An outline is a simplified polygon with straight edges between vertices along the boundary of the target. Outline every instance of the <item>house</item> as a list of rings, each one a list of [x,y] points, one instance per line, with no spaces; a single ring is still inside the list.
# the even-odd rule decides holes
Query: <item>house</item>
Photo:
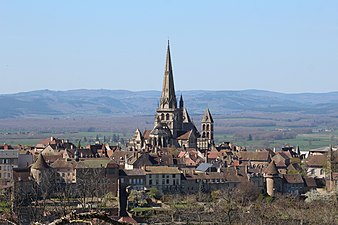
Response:
[[[202,163],[196,168],[196,172],[204,172],[202,173],[209,172],[219,172],[217,171],[219,168],[213,164],[207,163]]]
[[[2,186],[6,186],[10,183],[13,178],[13,168],[17,168],[18,166],[19,154],[19,150],[15,150],[10,146],[6,145],[4,148],[0,149],[0,187]]]
[[[326,166],[327,168],[327,162],[328,156],[327,158],[327,153],[322,153],[324,154],[312,154],[307,158],[305,162],[307,169],[307,175],[311,177],[318,178],[325,178],[326,175],[325,170]]]
[[[47,138],[41,141],[36,145],[34,151],[38,153],[39,153],[44,150],[48,145],[51,148],[47,151],[50,151],[50,149],[54,150],[54,151],[66,149],[75,149],[76,147],[73,143],[69,142],[69,140],[60,139],[53,137],[49,137],[51,138]]]
[[[182,178],[182,185],[181,189],[183,193],[191,193],[204,192],[208,192],[216,190],[231,190],[237,188],[242,184],[246,184],[251,182],[250,178],[247,173],[246,169],[243,167],[241,168],[230,167],[226,168],[222,168],[222,171],[218,172],[196,172],[194,171],[190,172],[184,171]]]
[[[303,179],[301,175],[299,174],[283,174],[283,191],[281,192],[298,196],[303,193],[304,193],[305,188],[305,184]],[[308,181],[310,181],[309,179]]]
[[[150,189],[154,187],[164,192],[176,192],[180,190],[181,182],[181,172],[177,167],[159,166],[146,166],[142,168],[145,172],[146,176],[146,185],[145,185],[147,189]]]
[[[258,151],[254,152],[248,151],[242,151],[237,153],[239,159],[241,163],[249,165],[255,167],[264,168],[268,166],[271,161],[271,153],[268,151]]]
[[[59,182],[64,183],[70,184],[72,183],[76,183],[76,168],[77,164],[75,160],[68,160],[62,159],[58,159],[50,165],[58,174],[59,176],[58,175]]]
[[[99,197],[109,192],[113,193],[113,196],[117,196],[118,187],[119,171],[119,165],[109,159],[105,159],[97,158],[95,159],[88,159],[80,160],[76,165],[76,184],[78,189],[84,189],[92,188],[97,193]]]
[[[128,158],[125,158],[125,163],[124,165],[126,170],[138,169],[142,167],[143,166],[150,166],[158,164],[158,163],[153,156],[148,153],[150,152],[138,152],[134,151],[132,156]]]
[[[120,180],[121,188],[125,188],[128,187],[129,189],[136,190],[144,190],[146,182],[146,174],[144,170],[142,169],[131,169],[133,170],[122,169],[119,174],[120,178],[119,177]]]
[[[285,174],[287,173],[287,169],[290,164],[290,158],[283,152],[277,152],[272,158],[272,159],[275,163],[278,170],[280,174]]]

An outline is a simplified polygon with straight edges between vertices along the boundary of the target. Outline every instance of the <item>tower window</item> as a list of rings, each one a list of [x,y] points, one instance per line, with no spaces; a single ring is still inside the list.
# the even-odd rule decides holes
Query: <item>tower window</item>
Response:
[[[166,120],[169,120],[169,114],[166,114]]]
[[[206,135],[207,138],[211,138],[209,136],[209,132],[207,132]]]
[[[164,120],[164,114],[162,112],[161,116],[161,120]]]
[[[205,124],[202,125],[202,130],[205,130]]]
[[[206,129],[209,130],[209,124],[207,124]]]

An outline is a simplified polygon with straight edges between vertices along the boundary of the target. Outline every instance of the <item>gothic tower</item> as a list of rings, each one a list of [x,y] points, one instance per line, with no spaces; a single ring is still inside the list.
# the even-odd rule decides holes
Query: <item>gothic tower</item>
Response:
[[[206,138],[208,140],[209,144],[213,144],[214,136],[214,121],[208,108],[207,108],[202,118],[201,125],[201,132],[202,138]]]
[[[177,101],[175,92],[173,74],[171,58],[170,51],[169,40],[168,43],[164,75],[162,91],[159,106],[157,110],[155,121],[155,127],[161,124],[166,125],[170,129],[173,139],[177,138],[178,134],[182,129],[181,118],[181,112],[183,109],[177,107]]]

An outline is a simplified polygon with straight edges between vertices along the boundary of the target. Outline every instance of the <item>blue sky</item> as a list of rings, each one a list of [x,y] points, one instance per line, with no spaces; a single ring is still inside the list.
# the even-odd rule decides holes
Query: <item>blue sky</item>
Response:
[[[96,89],[161,90],[167,40],[170,40],[176,90],[230,90],[259,89],[283,92],[319,92],[338,91],[338,1],[252,1],[168,1],[157,0],[151,1],[87,1],[83,0],[45,1],[31,1],[1,0],[0,5],[0,70],[1,84],[0,93],[10,93],[42,89],[61,90],[77,89],[81,88]]]

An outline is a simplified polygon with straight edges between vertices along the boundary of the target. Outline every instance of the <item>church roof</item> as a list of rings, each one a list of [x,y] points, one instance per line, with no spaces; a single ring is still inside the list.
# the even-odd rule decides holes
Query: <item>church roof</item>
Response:
[[[158,123],[150,133],[151,135],[166,136],[171,136],[171,132],[166,123],[159,123],[159,125]]]
[[[37,160],[33,164],[31,168],[34,169],[39,170],[48,169],[49,167],[44,158],[41,153],[40,155],[39,153]]]
[[[188,112],[186,108],[184,106],[183,113],[183,122],[186,123],[191,123],[191,120]]]
[[[189,130],[191,131],[188,131],[178,137],[177,140],[188,140],[189,139],[193,132],[193,130]]]
[[[133,139],[136,140],[137,139],[138,140],[143,138],[143,136],[140,130],[138,129],[140,128],[137,128],[134,134]]]
[[[202,122],[209,122],[213,123],[214,121],[210,112],[208,108],[207,107],[202,118]]]
[[[143,134],[143,137],[146,139],[148,139],[150,134],[152,130],[145,130]]]

